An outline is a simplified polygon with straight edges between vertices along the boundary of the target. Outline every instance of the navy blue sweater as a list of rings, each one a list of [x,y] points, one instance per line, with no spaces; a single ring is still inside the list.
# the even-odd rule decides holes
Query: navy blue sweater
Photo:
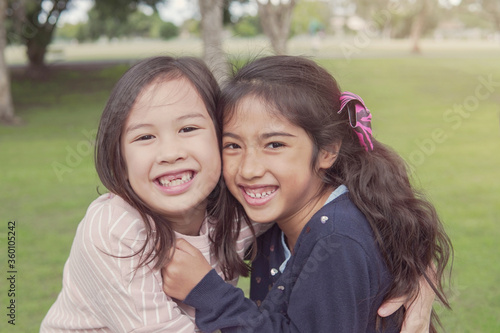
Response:
[[[252,297],[257,300],[261,297],[262,301],[254,302],[246,298],[241,290],[223,281],[214,270],[207,274],[186,298],[185,303],[196,308],[196,324],[204,332],[212,332],[220,328],[223,332],[257,332],[261,333],[294,332],[312,333],[329,332],[377,332],[375,322],[377,309],[381,304],[391,281],[390,275],[375,243],[371,229],[365,217],[350,200],[347,194],[343,194],[319,210],[307,224],[300,234],[283,274],[279,274],[278,267],[284,257],[279,254],[282,250],[280,230],[276,225],[259,238],[259,254],[254,263],[254,272],[252,276]],[[384,332],[400,332],[395,326],[391,316],[386,322],[387,326]]]

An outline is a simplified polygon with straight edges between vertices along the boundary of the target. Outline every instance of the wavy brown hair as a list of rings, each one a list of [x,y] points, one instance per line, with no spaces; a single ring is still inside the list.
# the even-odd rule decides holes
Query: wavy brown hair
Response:
[[[218,100],[220,93],[219,85],[208,68],[201,60],[190,57],[175,58],[166,56],[161,56],[143,60],[132,67],[121,77],[114,87],[102,114],[97,135],[95,153],[95,166],[102,184],[111,192],[121,197],[139,212],[145,224],[147,232],[147,239],[143,247],[134,255],[141,255],[140,266],[155,261],[154,268],[161,268],[168,261],[170,252],[175,240],[175,235],[168,220],[161,214],[154,210],[135,193],[127,179],[127,168],[122,153],[120,142],[125,122],[137,98],[146,86],[154,82],[169,81],[181,78],[188,80],[195,89],[202,100],[214,124],[219,144],[221,139],[216,113]],[[230,256],[226,258],[223,254],[220,259],[230,276],[238,273],[243,269],[243,273],[248,270],[242,266],[242,260],[237,260]],[[207,210],[211,215],[219,196],[219,183],[209,196]],[[224,243],[224,237],[216,240]]]
[[[413,299],[418,293],[420,277],[424,276],[445,306],[449,306],[444,290],[445,269],[453,253],[451,242],[446,234],[434,207],[411,183],[407,166],[403,159],[389,147],[373,139],[374,149],[367,153],[350,126],[347,112],[338,115],[341,91],[336,81],[328,72],[313,61],[302,57],[284,56],[271,56],[258,59],[244,66],[223,89],[220,104],[219,125],[233,115],[240,101],[247,96],[256,97],[270,105],[270,109],[307,132],[314,145],[312,164],[313,169],[319,151],[328,147],[333,143],[342,143],[336,160],[332,167],[321,174],[324,184],[322,191],[344,184],[348,189],[350,198],[366,217],[374,233],[377,244],[388,268],[394,279],[384,300],[406,295]],[[227,214],[248,220],[241,205],[227,193],[227,189],[223,185],[222,189],[226,196]],[[437,314],[433,311],[430,332],[436,332]],[[218,232],[221,237],[231,230],[228,226],[220,224]],[[435,276],[428,276],[428,267],[435,264]],[[399,319],[400,325],[404,319],[402,314]],[[236,212],[230,205],[237,206]]]

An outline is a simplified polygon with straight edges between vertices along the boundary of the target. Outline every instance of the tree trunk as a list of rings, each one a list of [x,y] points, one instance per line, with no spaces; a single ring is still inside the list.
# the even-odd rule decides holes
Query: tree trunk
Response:
[[[278,55],[286,54],[287,50],[287,43],[290,32],[291,20],[293,9],[296,3],[296,0],[280,0],[279,4],[275,5],[269,0],[257,0],[258,8],[258,12],[263,30],[266,35],[270,40],[274,53]]]
[[[411,30],[411,35],[412,47],[411,52],[419,54],[421,51],[419,44],[421,37],[425,27],[427,17],[432,5],[430,2],[434,0],[423,0],[420,8],[417,12],[415,17],[412,23]]]
[[[26,51],[27,57],[29,61],[29,67],[33,69],[41,69],[45,67],[45,55],[47,51],[47,48],[50,43],[50,37],[47,44],[47,36],[42,36],[45,34],[42,29],[37,32],[37,37],[30,39],[26,41]]]
[[[7,65],[5,60],[4,51],[6,47],[6,37],[5,20],[5,16],[7,5],[7,0],[0,0],[0,123],[7,124],[16,124],[20,123],[20,119],[14,115],[14,111],[11,94],[10,86],[10,82],[8,70]]]
[[[199,5],[201,16],[201,22],[203,46],[203,59],[211,70],[216,78],[220,83],[224,81],[228,78],[229,68],[225,53],[223,50],[222,40],[223,30],[223,12],[224,0],[199,0]]]
[[[497,0],[492,0],[488,1],[484,1],[483,6],[485,7],[483,8],[490,16],[494,24],[495,28],[497,32],[500,32],[500,5]]]
[[[42,11],[41,2],[35,6],[31,6],[27,8],[23,8],[26,20],[33,29],[33,33],[28,36],[25,36],[26,52],[29,63],[28,70],[28,75],[36,76],[44,72],[45,66],[45,57],[48,47],[52,41],[53,35],[58,21],[61,14],[67,7],[67,3],[72,0],[52,0],[53,7],[46,14],[47,19],[43,23],[39,21],[39,16]]]

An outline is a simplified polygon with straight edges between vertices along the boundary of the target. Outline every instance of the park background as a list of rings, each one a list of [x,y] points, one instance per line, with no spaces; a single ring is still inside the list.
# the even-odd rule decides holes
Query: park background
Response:
[[[500,49],[499,30],[494,23],[487,23],[487,15],[470,4],[463,9],[459,0],[448,8],[441,3],[432,11],[440,14],[435,23],[423,33],[418,43],[420,52],[413,52],[414,42],[408,33],[400,37],[385,35],[371,26],[369,16],[361,17],[339,31],[330,29],[327,21],[320,35],[308,24],[294,31],[287,44],[287,54],[310,56],[328,69],[338,80],[343,90],[354,91],[362,96],[373,113],[373,128],[376,138],[396,149],[411,167],[415,184],[422,188],[436,206],[455,248],[451,285],[449,289],[452,310],[443,309],[437,302],[435,308],[441,317],[445,332],[500,332],[500,266],[497,261],[500,256],[500,198]],[[18,123],[0,126],[0,216],[2,220],[0,235],[2,271],[0,289],[0,332],[37,332],[41,321],[61,289],[62,272],[77,226],[91,201],[96,198],[100,183],[93,166],[93,141],[100,115],[113,85],[128,67],[140,59],[154,55],[203,56],[204,47],[200,32],[186,32],[181,23],[177,34],[169,39],[138,36],[100,37],[96,40],[78,42],[62,33],[75,28],[69,24],[58,27],[59,33],[49,46],[44,70],[33,76],[22,44],[11,43],[5,50],[10,75],[13,103]],[[224,27],[223,48],[230,59],[239,61],[275,52],[269,39],[259,31],[248,37],[235,31],[234,23]],[[8,325],[8,295],[7,238],[9,221],[16,221],[16,326]],[[311,9],[305,22],[323,19]],[[305,10],[297,5],[293,17],[304,16]],[[241,287],[248,288],[247,280],[241,280]],[[303,0],[298,4],[323,2]],[[195,10],[191,21],[199,20]]]

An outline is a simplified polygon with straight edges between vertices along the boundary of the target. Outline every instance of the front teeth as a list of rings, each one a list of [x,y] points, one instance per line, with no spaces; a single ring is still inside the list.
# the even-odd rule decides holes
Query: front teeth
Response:
[[[187,182],[191,180],[192,179],[192,175],[191,174],[187,175],[183,175],[181,179],[174,179],[176,180],[169,181],[166,179],[159,179],[160,184],[167,187],[173,186],[177,186]]]
[[[275,191],[271,191],[260,193],[254,193],[245,191],[245,193],[251,197],[252,198],[263,198],[268,196],[274,192]]]

